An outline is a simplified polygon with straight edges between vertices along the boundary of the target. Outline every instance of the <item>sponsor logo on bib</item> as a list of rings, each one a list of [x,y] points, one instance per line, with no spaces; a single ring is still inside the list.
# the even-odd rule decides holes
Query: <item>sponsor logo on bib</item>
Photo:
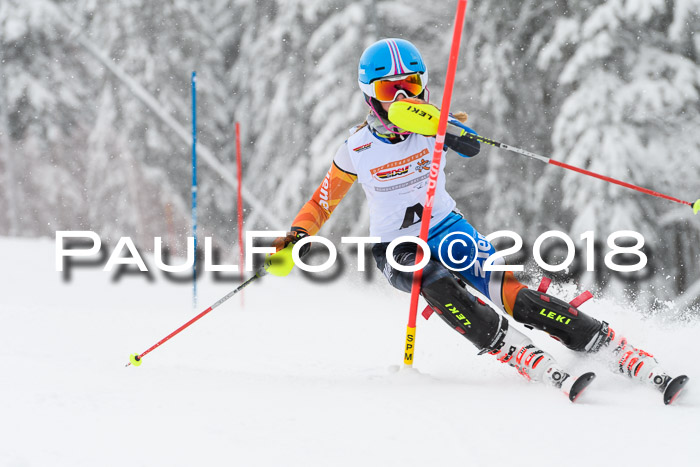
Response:
[[[395,178],[400,178],[407,175],[411,166],[409,165],[401,168],[392,169],[385,171],[376,173],[375,175],[377,179],[384,180]]]
[[[391,162],[375,168],[370,171],[374,179],[380,181],[386,181],[411,175],[417,171],[419,172],[428,168],[424,166],[429,162],[427,161],[421,160],[414,169],[412,169],[413,165],[412,163],[417,160],[428,154],[428,149],[426,148],[419,152],[401,160]]]
[[[358,153],[371,148],[372,142],[370,142],[363,145],[357,147],[353,149],[353,151]]]

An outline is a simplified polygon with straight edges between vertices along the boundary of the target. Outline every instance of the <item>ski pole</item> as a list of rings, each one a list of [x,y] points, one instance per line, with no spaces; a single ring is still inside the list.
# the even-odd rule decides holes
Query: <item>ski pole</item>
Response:
[[[654,196],[692,207],[695,215],[700,209],[700,198],[694,202],[686,201],[635,185],[571,165],[512,146],[478,135],[476,135],[466,132],[465,136],[483,143],[500,148],[538,160],[542,162],[580,173],[650,195]]]
[[[254,276],[251,277],[206,309],[172,332],[142,353],[131,354],[129,359],[130,361],[125,366],[127,367],[131,365],[140,366],[142,359],[148,354],[178,334],[226,301],[246,287],[269,272],[276,276],[285,276],[290,273],[294,265],[292,258],[292,251],[293,245],[289,244],[288,246],[276,253],[267,257],[264,266],[259,269]]]
[[[407,99],[391,105],[389,112],[389,118],[391,122],[400,127],[410,131],[428,136],[433,136],[437,134],[439,124],[436,117],[441,117],[442,113],[435,107],[429,104]],[[459,137],[465,137],[535,159],[539,161],[596,178],[647,194],[692,207],[695,215],[700,211],[700,198],[694,202],[686,201],[648,189],[644,188],[584,169],[577,167],[503,143],[483,136],[464,131]]]
[[[140,354],[130,354],[130,361],[124,366],[128,367],[130,365],[139,366],[144,356],[145,356],[175,336],[210,312],[247,286],[267,273],[262,267],[256,274],[244,282],[235,289],[220,299],[208,308],[197,315],[168,335]]]

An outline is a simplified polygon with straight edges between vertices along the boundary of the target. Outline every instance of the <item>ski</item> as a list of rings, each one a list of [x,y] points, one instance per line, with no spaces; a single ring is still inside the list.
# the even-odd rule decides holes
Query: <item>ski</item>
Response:
[[[673,403],[680,394],[684,388],[689,379],[689,377],[685,375],[681,375],[674,378],[670,381],[666,387],[663,392],[663,399],[665,405],[669,405]]]
[[[578,377],[571,387],[568,393],[568,396],[571,402],[575,402],[596,377],[595,373],[591,372],[587,372]]]

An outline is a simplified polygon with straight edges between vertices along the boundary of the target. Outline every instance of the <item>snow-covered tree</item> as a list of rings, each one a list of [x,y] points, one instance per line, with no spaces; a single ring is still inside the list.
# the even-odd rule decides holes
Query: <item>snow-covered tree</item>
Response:
[[[17,235],[39,235],[71,222],[75,227],[82,221],[78,213],[85,212],[86,206],[82,198],[83,178],[81,156],[84,152],[86,135],[85,126],[90,116],[75,110],[90,99],[90,93],[75,76],[87,70],[77,57],[75,48],[65,43],[65,32],[56,27],[55,13],[51,5],[38,0],[22,1],[9,0],[0,3],[0,72],[1,76],[0,97],[0,166],[2,170],[3,188],[0,194],[3,205],[7,206],[6,219],[0,231]]]
[[[552,87],[556,89],[561,106],[554,123],[553,142],[555,157],[568,163],[639,185],[688,199],[694,199],[693,188],[697,186],[698,169],[688,170],[700,150],[700,137],[695,130],[700,122],[700,66],[696,33],[700,28],[700,2],[647,0],[634,1],[613,0],[596,4],[572,5],[570,13],[557,19],[554,38],[541,52],[538,63],[541,70],[556,69],[559,73]],[[675,207],[667,202],[572,173],[551,175],[547,191],[560,184],[565,209],[575,214],[571,232],[595,231],[603,236],[617,230],[638,230],[654,245],[664,245],[654,258],[666,275],[676,276],[684,268],[694,265],[697,275],[697,223],[694,233],[689,230],[688,209],[684,221],[659,223],[659,219]],[[687,261],[678,262],[675,252],[689,256]]]
[[[226,248],[235,240],[235,121],[240,122],[242,133],[246,229],[284,228],[322,179],[337,148],[368,112],[357,85],[357,60],[366,46],[383,37],[403,37],[420,48],[430,70],[430,100],[440,106],[454,18],[454,3],[431,5],[419,0],[305,0],[217,0],[193,3],[183,0],[134,0],[126,3],[85,0],[5,0],[0,3],[0,183],[0,235],[52,235],[56,229],[93,229],[105,237],[129,235],[148,247],[153,236],[162,236],[179,248],[190,233],[191,123],[190,72],[198,71],[198,139],[201,151],[215,159],[198,164],[200,232]],[[575,3],[558,0],[511,2],[470,2],[451,108],[470,113],[469,125],[485,136],[691,201],[698,176],[695,161],[700,144],[694,130],[699,122],[698,90],[699,0],[583,0]],[[519,232],[530,245],[536,235],[550,229],[568,230],[576,240],[583,230],[593,229],[600,240],[616,229],[640,230],[657,249],[654,261],[659,270],[653,285],[659,298],[698,288],[700,230],[686,209],[513,154],[484,146],[482,155],[470,161],[447,155],[448,187],[471,222],[484,233],[508,228]],[[367,222],[362,192],[353,189],[322,233],[331,237],[366,234]]]

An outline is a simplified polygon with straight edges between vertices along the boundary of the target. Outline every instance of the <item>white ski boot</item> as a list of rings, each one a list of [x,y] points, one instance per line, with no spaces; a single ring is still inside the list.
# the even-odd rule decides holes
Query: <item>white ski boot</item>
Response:
[[[598,349],[614,371],[627,376],[633,380],[641,382],[655,388],[664,394],[664,401],[666,405],[671,404],[678,396],[684,388],[689,378],[683,375],[674,378],[666,373],[657,360],[652,354],[630,345],[625,337],[617,335],[614,330],[604,323],[600,333],[591,343],[591,349]]]
[[[533,381],[539,381],[559,389],[573,402],[580,396],[583,391],[595,379],[595,374],[591,372],[583,374],[577,378],[573,377],[558,364],[552,356],[535,346],[529,338],[510,325],[497,348],[488,353],[496,356],[497,360],[512,366],[527,379]]]

